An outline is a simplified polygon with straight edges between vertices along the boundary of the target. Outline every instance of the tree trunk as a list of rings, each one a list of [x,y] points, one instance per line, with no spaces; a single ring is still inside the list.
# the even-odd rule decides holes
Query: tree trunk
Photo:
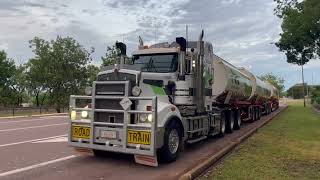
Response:
[[[41,106],[43,106],[44,101],[46,97],[46,93],[45,93],[42,98],[41,101]]]
[[[36,95],[36,106],[39,107],[39,92],[37,92]]]
[[[55,106],[57,107],[55,108],[57,113],[61,113],[61,110],[59,106]]]

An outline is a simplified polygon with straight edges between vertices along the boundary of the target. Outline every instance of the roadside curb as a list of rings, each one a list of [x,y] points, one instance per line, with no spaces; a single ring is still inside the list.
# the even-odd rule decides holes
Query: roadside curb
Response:
[[[201,163],[197,165],[193,168],[184,174],[179,177],[179,180],[190,180],[194,179],[204,172],[207,169],[220,159],[225,155],[231,151],[237,146],[239,145],[256,132],[257,132],[259,128],[263,127],[265,125],[273,119],[280,113],[286,109],[287,109],[288,106],[286,105],[283,109],[274,113],[271,117],[261,124],[255,128],[250,130],[246,133],[240,137],[234,140],[235,141],[230,141],[230,143],[225,147],[213,155],[209,157],[208,158],[208,159]]]
[[[12,116],[0,117],[0,119],[13,119],[17,118],[32,117],[38,117],[47,116],[62,115],[66,115],[69,113],[50,113],[52,114],[47,114],[33,115],[18,116]]]

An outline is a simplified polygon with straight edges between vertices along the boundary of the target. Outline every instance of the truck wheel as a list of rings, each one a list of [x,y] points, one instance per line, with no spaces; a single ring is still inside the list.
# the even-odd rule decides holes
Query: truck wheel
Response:
[[[223,137],[225,133],[226,127],[226,111],[222,111],[220,117],[220,127],[218,136],[221,137]]]
[[[241,126],[242,121],[241,118],[240,110],[238,109],[237,108],[234,112],[234,130],[239,130]]]
[[[226,121],[226,132],[228,133],[232,133],[234,128],[234,115],[232,110],[228,110],[230,111],[226,111],[227,116]]]
[[[182,138],[182,129],[179,124],[175,121],[171,121],[166,127],[165,129],[164,138],[164,144],[160,150],[159,153],[159,157],[161,162],[168,163],[175,161],[177,158],[181,144]]]

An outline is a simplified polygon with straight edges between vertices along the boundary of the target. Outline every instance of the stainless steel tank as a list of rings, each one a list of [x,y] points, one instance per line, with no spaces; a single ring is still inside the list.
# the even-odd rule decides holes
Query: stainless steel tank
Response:
[[[214,75],[213,79],[212,92],[213,96],[217,102],[227,104],[238,101],[247,101],[251,97],[253,88],[253,83],[249,76],[242,72],[236,67],[219,57],[213,54],[213,63]]]
[[[252,91],[251,95],[248,99],[248,101],[255,102],[263,101],[267,99],[271,96],[271,90],[270,85],[264,82],[257,77],[255,76],[250,72],[247,69],[243,68],[239,68],[240,71],[244,73],[248,76],[249,76],[253,84],[252,85]]]

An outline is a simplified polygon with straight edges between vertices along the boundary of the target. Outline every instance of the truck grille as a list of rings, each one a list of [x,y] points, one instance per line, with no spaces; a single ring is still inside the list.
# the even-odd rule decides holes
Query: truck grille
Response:
[[[100,75],[97,82],[96,82],[94,95],[95,93],[95,101],[94,108],[97,109],[121,110],[123,110],[123,109],[120,104],[121,99],[100,99],[99,96],[130,96],[131,94],[131,89],[133,82],[135,85],[135,82],[127,80],[126,81],[122,80],[117,80],[108,78],[109,80],[105,79],[108,77],[114,77],[112,76],[106,76],[111,74],[105,74],[104,76]],[[124,116],[123,113],[100,112],[95,112],[94,119],[95,122],[121,123],[123,123]],[[125,74],[121,73],[124,75],[120,77],[122,77],[127,75],[132,78],[135,79],[135,75],[129,74]],[[101,83],[101,81],[104,81],[108,83]],[[126,87],[126,83],[128,84]]]

